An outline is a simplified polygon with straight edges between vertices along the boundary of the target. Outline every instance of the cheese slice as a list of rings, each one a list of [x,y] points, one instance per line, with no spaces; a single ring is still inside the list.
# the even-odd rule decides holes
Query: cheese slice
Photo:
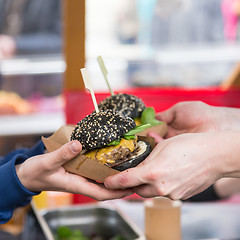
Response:
[[[141,119],[139,118],[135,118],[134,120],[137,126],[141,125]]]
[[[114,146],[110,146],[104,147],[100,149],[95,149],[90,151],[85,154],[86,157],[88,157],[92,159],[96,159],[101,163],[103,164],[108,163],[112,163],[116,162],[111,158],[111,154],[114,149],[122,147],[122,148],[129,149],[131,153],[132,152],[133,152],[135,148],[136,139],[133,139],[127,140],[123,138],[122,138],[119,144]]]

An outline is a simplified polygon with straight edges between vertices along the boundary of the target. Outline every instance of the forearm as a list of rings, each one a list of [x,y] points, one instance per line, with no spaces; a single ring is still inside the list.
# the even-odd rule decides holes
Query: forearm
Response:
[[[29,158],[33,156],[38,155],[43,153],[45,149],[45,147],[42,141],[41,140],[37,142],[33,147],[29,149],[30,148],[24,148],[18,149],[14,151],[11,152],[4,157],[0,157],[0,166],[3,165],[8,162],[12,160],[17,154],[21,154],[25,155],[26,158]]]
[[[16,162],[19,161],[24,161],[27,157],[21,154],[17,154],[11,161],[9,161],[0,167],[0,224],[8,221],[11,217],[14,209],[19,206],[23,206],[27,204],[31,199],[32,196],[38,194],[30,191],[25,188],[20,181],[16,173],[15,166]]]
[[[19,164],[23,162],[28,158],[34,155],[42,154],[45,148],[43,144],[40,140],[33,148],[29,149],[24,148],[11,152],[7,156],[0,158],[0,224],[7,222],[11,218],[13,211],[16,207],[25,205],[30,201],[32,196],[39,193],[32,192],[25,188],[22,184],[17,175],[16,170],[16,164]]]

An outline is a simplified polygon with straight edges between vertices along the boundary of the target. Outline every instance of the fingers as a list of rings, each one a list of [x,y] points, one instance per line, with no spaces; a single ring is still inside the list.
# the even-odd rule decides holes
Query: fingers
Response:
[[[164,140],[160,135],[155,132],[148,132],[148,136],[154,138],[156,143],[158,143]]]
[[[124,190],[110,190],[106,189],[104,185],[103,184],[99,184],[94,186],[96,187],[93,189],[92,187],[92,190],[90,185],[88,189],[87,188],[84,194],[89,196],[99,201],[102,201],[112,199],[117,199],[125,197],[133,194],[134,193],[132,189]],[[91,189],[91,191],[88,190]]]
[[[171,108],[165,111],[157,113],[155,117],[156,119],[167,123],[168,125],[169,123],[170,125],[171,121],[172,123],[175,117],[174,111],[174,107]]]
[[[154,161],[162,150],[168,145],[169,141],[170,140],[164,140],[157,145],[146,159],[136,167],[132,168],[129,169],[111,176],[107,178],[106,179],[104,183],[107,189],[123,189],[135,187],[144,184],[154,181],[158,177],[158,168],[154,167],[153,166],[152,161]]]
[[[78,194],[83,194],[90,197],[95,199],[96,200],[100,201],[112,199],[117,199],[125,197],[133,194],[134,193],[132,189],[122,190],[109,190],[104,187],[104,184],[98,183],[94,181],[89,180],[80,176],[74,175],[75,174],[70,174],[72,178],[68,183],[67,185],[66,191]]]
[[[66,162],[72,159],[78,155],[81,151],[82,150],[82,146],[80,142],[78,141],[70,141],[57,150],[48,154],[52,156],[47,158],[50,165],[54,167],[63,165]]]
[[[107,178],[104,183],[107,189],[112,189],[110,190],[117,189],[124,189],[133,187],[146,183],[146,181],[140,177],[143,176],[144,176],[145,166],[146,165],[142,165],[134,168],[131,168],[125,171],[114,175]]]
[[[159,196],[159,192],[158,194],[155,189],[152,185],[145,184],[143,185],[138,186],[134,188],[133,187],[133,191],[140,196],[144,198],[149,198]]]
[[[138,177],[136,176],[142,175],[141,171],[147,170],[143,167],[135,167],[137,168],[129,169],[130,170],[124,172],[107,178],[104,183],[106,188],[109,189],[121,189],[132,188],[134,192],[138,194],[140,196],[146,198],[158,196],[163,196],[168,194],[168,192],[163,185],[163,184],[158,183],[155,184],[150,181],[155,181],[156,177],[156,175],[152,174],[151,173],[144,176],[144,178]],[[131,177],[134,176],[136,177]]]

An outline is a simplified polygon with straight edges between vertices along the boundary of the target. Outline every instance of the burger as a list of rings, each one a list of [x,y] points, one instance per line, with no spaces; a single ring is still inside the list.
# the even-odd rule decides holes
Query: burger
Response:
[[[78,140],[82,145],[83,149],[82,154],[89,158],[96,160],[100,163],[117,170],[122,171],[136,166],[146,158],[151,153],[151,146],[149,142],[138,139],[137,133],[148,127],[148,124],[137,126],[133,119],[118,112],[116,112],[110,109],[104,111],[94,112],[79,121],[72,132],[70,140]]]
[[[114,111],[114,112],[118,112],[125,116],[132,118],[135,121],[136,125],[146,124],[149,123],[149,127],[150,127],[163,124],[163,122],[156,119],[155,118],[155,111],[153,107],[146,107],[143,101],[138,97],[134,95],[119,93],[106,98],[101,102],[100,102],[98,106],[99,110],[103,110],[104,111],[108,109],[110,109]]]
[[[108,109],[110,109],[114,111],[114,112],[118,112],[124,115],[125,116],[130,117],[134,119],[141,117],[142,112],[145,108],[146,107],[143,101],[139,98],[133,95],[127,94],[119,93],[106,98],[101,102],[100,102],[98,106],[99,110],[103,110],[104,111]]]

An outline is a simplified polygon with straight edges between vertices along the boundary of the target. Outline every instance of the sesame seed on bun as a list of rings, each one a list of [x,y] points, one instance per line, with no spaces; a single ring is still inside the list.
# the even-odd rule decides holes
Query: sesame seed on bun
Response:
[[[102,110],[97,113],[95,112],[87,116],[77,123],[73,131],[71,136],[71,140],[78,140],[82,145],[84,149],[89,150],[99,148],[105,146],[111,142],[115,140],[119,140],[123,135],[132,129],[136,126],[134,120],[129,117],[123,116],[121,113],[115,112],[112,110],[108,109],[105,111]]]
[[[145,105],[141,99],[133,95],[120,93],[109,97],[100,102],[98,106],[99,108],[99,110],[104,110],[111,109],[116,112],[118,112],[124,115],[124,116],[131,117],[132,119],[140,117],[142,112],[145,108]]]

